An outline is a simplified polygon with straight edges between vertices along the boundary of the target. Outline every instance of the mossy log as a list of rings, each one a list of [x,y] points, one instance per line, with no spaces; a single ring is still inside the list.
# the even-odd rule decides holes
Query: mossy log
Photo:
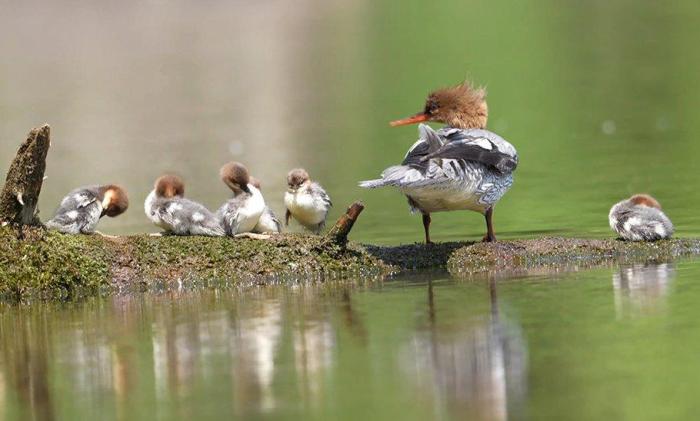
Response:
[[[11,299],[64,298],[90,294],[164,290],[205,286],[222,286],[233,287],[283,282],[290,283],[334,279],[361,280],[378,280],[387,275],[422,268],[447,268],[452,275],[460,277],[483,273],[506,275],[536,271],[561,271],[624,262],[652,262],[667,261],[681,256],[700,254],[700,239],[682,239],[661,241],[653,243],[632,243],[613,240],[591,240],[564,238],[549,238],[481,243],[450,243],[427,245],[420,244],[391,247],[371,246],[348,242],[343,250],[324,237],[300,234],[275,235],[265,240],[244,238],[157,236],[140,235],[111,238],[97,235],[65,235],[37,228],[24,227],[24,239],[20,240],[14,230],[0,227],[0,296]]]
[[[50,144],[50,129],[47,124],[39,128],[32,129],[29,133],[26,140],[22,143],[8,170],[5,183],[0,196],[0,223],[4,225],[11,224],[20,225],[39,225],[37,205],[43,182],[46,163],[46,158]]]

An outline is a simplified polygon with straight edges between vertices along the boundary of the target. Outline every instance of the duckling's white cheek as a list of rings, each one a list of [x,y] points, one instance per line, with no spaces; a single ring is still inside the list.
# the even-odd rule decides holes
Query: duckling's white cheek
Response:
[[[204,220],[205,219],[204,215],[198,212],[195,212],[192,216],[193,221],[196,222],[200,222]]]
[[[73,211],[69,211],[66,215],[69,219],[74,220],[78,217],[78,212],[74,210]]]

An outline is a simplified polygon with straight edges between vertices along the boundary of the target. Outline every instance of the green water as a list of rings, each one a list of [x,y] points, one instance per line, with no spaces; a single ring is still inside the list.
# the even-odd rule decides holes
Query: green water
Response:
[[[388,121],[419,111],[428,90],[461,81],[466,75],[489,90],[490,128],[513,143],[521,154],[513,188],[496,207],[495,228],[501,239],[549,235],[611,237],[606,218],[611,204],[635,192],[655,194],[683,237],[700,236],[700,198],[695,189],[700,148],[700,95],[699,2],[684,0],[671,3],[624,1],[365,1],[276,0],[264,2],[121,2],[79,5],[69,2],[4,2],[0,7],[0,168],[2,174],[28,129],[48,121],[52,127],[52,145],[39,207],[46,219],[67,191],[84,184],[115,182],[128,188],[132,208],[121,217],[102,221],[99,230],[119,235],[157,230],[144,217],[141,205],[157,175],[171,170],[185,177],[188,196],[214,208],[229,196],[217,175],[219,166],[231,159],[243,161],[262,182],[266,200],[280,216],[286,171],[302,165],[326,187],[336,205],[329,218],[335,219],[352,200],[361,199],[367,206],[351,235],[354,240],[383,244],[409,243],[423,239],[420,219],[409,214],[404,197],[391,190],[363,191],[355,184],[398,162],[416,137],[416,127],[388,128]],[[689,419],[698,412],[699,267],[696,261],[680,261],[645,267],[614,267],[570,273],[543,273],[517,278],[455,280],[440,272],[420,273],[383,282],[263,287],[245,291],[219,290],[98,299],[80,303],[3,306],[0,318],[0,419],[134,419],[239,418],[564,419]],[[433,216],[433,241],[476,239],[484,235],[483,219],[475,213],[457,212]]]
[[[84,303],[4,307],[0,315],[0,417],[42,419],[50,414],[64,419],[160,419],[222,419],[234,415],[244,418],[353,419],[687,419],[697,412],[700,336],[695,315],[700,294],[698,262],[685,262],[616,267],[554,275],[534,275],[498,280],[483,278],[452,280],[438,272],[375,283],[273,286],[245,290],[204,291],[93,300]]]

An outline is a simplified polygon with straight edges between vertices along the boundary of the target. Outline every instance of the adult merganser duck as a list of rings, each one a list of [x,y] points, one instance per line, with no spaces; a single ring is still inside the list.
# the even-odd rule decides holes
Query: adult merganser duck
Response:
[[[204,206],[188,199],[184,198],[184,183],[179,177],[172,175],[165,175],[158,178],[155,183],[154,189],[145,200],[144,208],[147,216],[154,224],[164,229],[167,234],[183,235],[223,236],[225,234],[218,218]]]
[[[285,225],[288,225],[290,217],[292,217],[303,226],[315,233],[318,234],[324,226],[327,215],[332,205],[330,198],[321,185],[311,180],[306,170],[300,168],[291,170],[288,174],[287,179],[288,189],[284,196],[284,200],[286,208],[285,221]]]
[[[623,239],[629,241],[653,241],[670,238],[674,231],[673,225],[670,219],[664,214],[658,201],[646,194],[637,194],[614,205],[609,212],[609,222],[611,229],[617,233]]]
[[[129,203],[126,192],[122,187],[111,184],[109,185],[80,187],[72,191],[63,198],[53,218],[45,224],[47,228],[70,234],[94,234],[97,224],[102,216],[116,217],[126,211]]]
[[[428,121],[442,122],[448,126],[436,131],[424,124],[419,125],[419,139],[408,151],[401,165],[389,167],[382,174],[380,179],[360,182],[360,187],[371,188],[393,185],[406,195],[412,212],[420,211],[423,216],[426,243],[431,243],[429,231],[432,212],[459,210],[471,210],[484,214],[488,230],[483,241],[496,241],[492,223],[493,209],[500,198],[506,193],[513,183],[513,173],[518,163],[518,156],[514,147],[501,137],[485,129],[488,113],[484,90],[475,88],[466,82],[456,86],[442,89],[431,93],[426,100],[424,110],[410,117],[391,122],[392,127]]]
[[[256,187],[250,183],[250,177],[247,168],[243,165],[237,162],[231,162],[220,168],[220,175],[223,182],[233,191],[234,197],[229,200],[220,207],[217,214],[221,219],[221,223],[227,235],[231,236],[243,233],[252,232],[258,223],[264,211],[266,206],[262,195]]]
[[[265,208],[252,232],[257,233],[281,233],[281,224],[280,222],[270,207],[266,205]],[[250,183],[262,193],[260,180],[252,176],[250,178]]]

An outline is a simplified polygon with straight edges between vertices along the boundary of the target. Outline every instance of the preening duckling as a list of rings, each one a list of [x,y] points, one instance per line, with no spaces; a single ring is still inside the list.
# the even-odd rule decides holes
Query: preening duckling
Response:
[[[179,177],[172,175],[164,175],[157,179],[153,190],[148,196],[144,205],[146,215],[154,224],[164,229],[166,233],[178,235],[224,236],[224,231],[218,218],[204,206],[191,200],[184,198],[184,183]]]
[[[52,219],[45,224],[47,228],[57,230],[63,233],[72,234],[91,234],[95,232],[97,224],[102,216],[116,217],[126,211],[129,203],[126,191],[119,186],[111,184],[109,185],[80,187],[72,191],[63,198]]]
[[[236,162],[231,162],[220,168],[220,176],[222,180],[232,191],[234,196],[220,207],[217,214],[225,231],[226,235],[232,236],[243,233],[252,232],[258,223],[266,207],[264,200],[260,192],[255,186],[250,183],[250,176],[248,170],[243,164]]]

